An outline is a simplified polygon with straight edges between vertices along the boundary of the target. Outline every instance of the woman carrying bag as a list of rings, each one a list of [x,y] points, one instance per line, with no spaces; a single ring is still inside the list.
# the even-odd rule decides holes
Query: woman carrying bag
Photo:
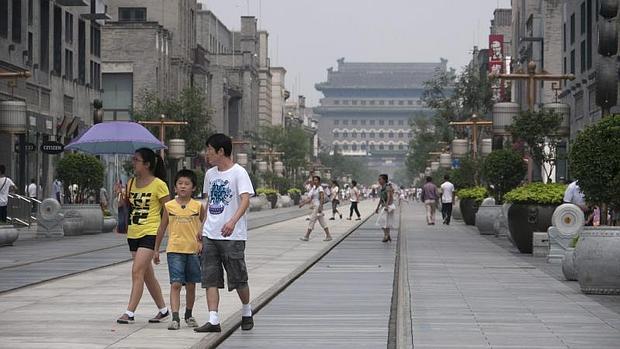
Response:
[[[166,306],[159,283],[155,276],[151,262],[153,258],[157,231],[161,221],[161,213],[165,203],[170,200],[169,192],[166,182],[166,171],[163,161],[160,156],[150,149],[146,148],[140,148],[134,154],[132,160],[135,177],[130,179],[126,190],[127,198],[119,202],[119,206],[128,205],[128,216],[127,239],[133,260],[132,269],[132,287],[128,306],[124,314],[116,320],[118,324],[129,324],[134,322],[134,313],[137,308],[141,298],[145,284],[159,311],[149,322],[154,323],[161,322],[169,317],[169,312]],[[119,227],[120,232],[123,227]]]

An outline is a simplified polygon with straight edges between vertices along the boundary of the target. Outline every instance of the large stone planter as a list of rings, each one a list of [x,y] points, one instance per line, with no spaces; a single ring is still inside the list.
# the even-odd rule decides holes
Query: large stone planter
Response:
[[[495,235],[495,230],[494,228],[495,224],[500,218],[502,211],[502,205],[481,205],[478,210],[475,216],[475,224],[479,231],[481,235]]]
[[[269,205],[265,196],[261,194],[261,196],[250,197],[250,211],[258,211],[263,210],[266,205]]]
[[[511,204],[510,203],[506,203],[501,206],[500,215],[494,224],[494,232],[497,237],[505,237],[510,238],[508,227],[508,210]]]
[[[478,205],[474,199],[461,199],[459,204],[460,208],[463,218],[464,222],[468,225],[475,225],[476,212],[478,211]]]
[[[63,205],[64,215],[63,230],[65,236],[85,235],[103,233],[103,215],[99,205],[92,205],[80,204],[78,205]]]
[[[534,232],[546,232],[551,225],[551,218],[556,207],[555,205],[534,205],[512,204],[508,211],[508,224],[511,240],[521,253],[532,253],[532,240]]]
[[[575,250],[575,263],[577,266],[577,276],[582,292],[588,294],[620,294],[620,227],[585,227],[581,234]]]
[[[278,197],[277,205],[276,206],[277,208],[290,207],[293,205],[293,200],[287,195],[282,195]]]
[[[14,242],[18,239],[19,235],[19,233],[18,229],[13,227],[14,226],[7,226],[5,227],[1,227],[0,230],[0,247],[3,246],[12,246]]]
[[[562,271],[567,281],[574,281],[578,280],[578,275],[575,262],[575,258],[574,249],[571,249],[566,251],[562,260]]]
[[[455,200],[455,204],[453,205],[452,218],[454,220],[463,220],[463,217],[460,208],[460,201],[458,198]]]

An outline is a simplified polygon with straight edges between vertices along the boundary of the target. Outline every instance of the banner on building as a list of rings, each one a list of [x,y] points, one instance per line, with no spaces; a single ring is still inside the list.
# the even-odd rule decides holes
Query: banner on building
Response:
[[[488,65],[489,73],[493,74],[497,74],[504,73],[504,54],[503,50],[504,44],[504,36],[502,35],[493,34],[489,36],[489,63]],[[504,94],[504,83],[499,79],[495,80],[492,86],[494,98],[495,100],[499,101],[503,100]]]

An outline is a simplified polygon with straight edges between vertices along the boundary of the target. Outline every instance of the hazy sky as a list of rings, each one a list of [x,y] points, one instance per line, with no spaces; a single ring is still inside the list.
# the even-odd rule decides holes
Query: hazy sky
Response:
[[[302,94],[306,96],[309,105],[315,105],[323,95],[314,89],[314,84],[327,79],[327,68],[337,66],[336,60],[341,57],[350,62],[438,62],[440,57],[448,59],[448,65],[458,70],[470,60],[472,47],[476,45],[484,49],[487,45],[490,22],[495,8],[509,8],[511,0],[200,0],[231,29],[238,30],[240,26],[240,16],[249,14],[259,18],[259,28],[270,32],[269,49],[272,66],[282,66],[287,70],[286,85],[292,96]]]

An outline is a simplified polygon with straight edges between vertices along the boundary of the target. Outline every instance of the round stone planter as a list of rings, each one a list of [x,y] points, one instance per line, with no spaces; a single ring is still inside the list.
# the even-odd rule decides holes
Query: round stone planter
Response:
[[[551,218],[557,205],[536,205],[512,204],[508,211],[508,224],[510,235],[512,241],[521,253],[532,253],[532,240],[534,232],[546,232],[551,225]]]
[[[580,237],[575,250],[575,263],[577,266],[577,276],[582,292],[588,294],[620,294],[620,227],[606,227],[587,227],[580,233]]]
[[[500,218],[502,211],[502,205],[481,205],[475,215],[475,224],[479,231],[481,235],[495,235],[495,231],[494,226],[496,222],[500,220]]]
[[[453,204],[452,219],[455,220],[463,220],[462,211],[461,213],[460,206],[460,200],[458,199],[456,199],[454,206]]]
[[[19,233],[17,229],[11,226],[7,228],[0,228],[0,246],[12,246],[14,242],[18,239]]]
[[[102,231],[104,233],[112,232],[116,226],[117,224],[117,220],[113,217],[104,217]]]
[[[80,204],[78,205],[62,205],[65,212],[64,217],[63,230],[65,236],[84,235],[103,233],[103,215],[99,205],[92,205]]]
[[[571,250],[567,250],[562,261],[562,271],[567,281],[577,281],[578,277],[575,261],[575,252],[572,248]]]
[[[260,196],[250,197],[250,211],[259,211],[263,209],[266,204],[268,204],[266,197],[263,195]]]
[[[463,217],[464,222],[468,225],[475,225],[476,215],[477,210],[478,212],[478,205],[474,199],[461,199],[459,204],[461,213]]]

